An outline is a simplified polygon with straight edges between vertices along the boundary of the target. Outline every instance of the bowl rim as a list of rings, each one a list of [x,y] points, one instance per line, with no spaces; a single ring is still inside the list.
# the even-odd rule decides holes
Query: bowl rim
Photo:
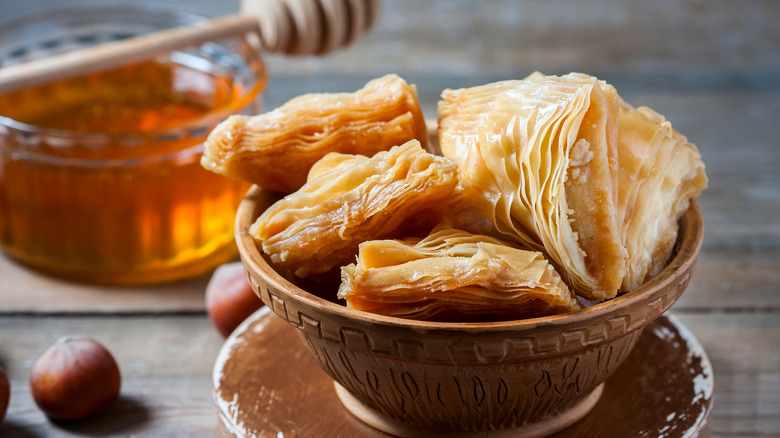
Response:
[[[702,245],[704,226],[701,209],[696,199],[691,199],[689,206],[679,221],[677,251],[663,270],[638,288],[620,295],[615,298],[573,312],[525,319],[489,322],[444,322],[415,320],[382,315],[354,309],[321,298],[292,283],[276,271],[264,258],[249,229],[258,216],[260,203],[271,201],[276,194],[253,184],[239,206],[236,217],[235,230],[236,241],[245,269],[258,274],[273,288],[309,308],[314,308],[357,323],[423,331],[436,330],[446,332],[478,331],[483,332],[528,330],[546,326],[581,325],[625,311],[642,302],[649,301],[679,280],[681,276],[693,269]]]

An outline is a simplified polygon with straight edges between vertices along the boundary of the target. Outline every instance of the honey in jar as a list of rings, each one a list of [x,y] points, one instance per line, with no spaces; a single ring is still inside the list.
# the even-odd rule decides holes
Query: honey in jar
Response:
[[[265,84],[262,64],[257,54],[246,67],[253,80],[237,81],[235,70],[224,74],[202,59],[183,53],[173,56],[23,90],[0,96],[0,243],[6,253],[24,263],[54,275],[80,281],[116,284],[139,284],[173,280],[199,274],[235,256],[233,225],[236,208],[249,186],[203,170],[199,163],[203,141],[211,128],[232,112],[258,113],[259,94]]]

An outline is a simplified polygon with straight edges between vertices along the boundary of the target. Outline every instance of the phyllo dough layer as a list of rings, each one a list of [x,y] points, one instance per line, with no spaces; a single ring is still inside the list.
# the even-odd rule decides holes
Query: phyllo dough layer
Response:
[[[618,137],[619,145],[619,192],[618,215],[621,236],[629,253],[626,275],[620,288],[626,291],[634,289],[657,274],[666,264],[674,246],[678,230],[678,220],[688,208],[691,199],[699,195],[708,186],[704,164],[695,145],[687,141],[686,137],[673,129],[663,116],[646,107],[634,108],[624,102],[620,109]]]
[[[353,262],[360,243],[367,240],[413,236],[429,230],[439,221],[446,210],[449,198],[457,182],[457,167],[451,159],[427,153],[415,139],[369,158],[346,160],[342,157],[327,165],[298,191],[283,198],[267,209],[250,228],[250,232],[273,262],[294,272],[301,277],[324,272]]]
[[[590,76],[573,73],[562,77],[534,74],[523,80],[504,81],[466,89],[444,91],[439,106],[439,141],[443,154],[457,161],[462,183],[482,213],[491,220],[499,231],[528,247],[545,253],[577,292],[588,299],[604,300],[615,296],[625,273],[626,251],[621,241],[617,224],[617,94],[613,87]]]
[[[473,234],[453,228],[437,228],[425,239],[375,240],[360,244],[357,262],[342,268],[342,283],[337,296],[346,300],[349,307],[384,315],[416,319],[461,321],[474,320],[515,319],[567,312],[581,308],[576,298],[553,268],[539,252],[523,250],[491,237]]]
[[[275,110],[255,116],[234,115],[219,124],[209,135],[201,161],[202,166],[208,170],[234,178],[251,182],[265,188],[291,194],[303,185],[310,167],[329,152],[370,155],[416,138],[426,147],[427,138],[426,127],[415,88],[396,75],[388,75],[369,82],[361,89],[353,93],[307,94],[294,98]]]

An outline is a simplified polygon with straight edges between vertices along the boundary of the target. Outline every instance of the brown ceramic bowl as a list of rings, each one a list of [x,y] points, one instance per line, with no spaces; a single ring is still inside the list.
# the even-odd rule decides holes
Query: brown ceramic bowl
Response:
[[[276,271],[263,255],[247,230],[259,215],[275,200],[270,193],[254,186],[238,209],[236,237],[242,260],[254,290],[267,306],[297,329],[300,337],[324,370],[335,380],[337,393],[347,409],[372,426],[395,435],[484,436],[488,430],[492,436],[541,436],[561,430],[585,415],[598,399],[603,383],[619,366],[634,346],[644,327],[672,306],[688,286],[702,242],[703,226],[700,208],[694,200],[681,220],[677,249],[667,267],[657,276],[639,288],[610,301],[569,314],[514,321],[482,323],[447,323],[415,321],[377,315],[349,308],[321,297],[325,292],[312,285],[297,285]]]

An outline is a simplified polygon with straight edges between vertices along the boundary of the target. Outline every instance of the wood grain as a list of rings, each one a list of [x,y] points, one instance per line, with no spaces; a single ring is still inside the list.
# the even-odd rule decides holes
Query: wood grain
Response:
[[[0,363],[7,369],[12,385],[11,403],[5,421],[0,427],[0,436],[46,436],[59,437],[107,435],[120,436],[149,433],[155,436],[213,436],[216,421],[210,394],[211,369],[222,341],[203,316],[154,316],[70,317],[0,316]],[[676,316],[695,334],[706,350],[712,364],[715,377],[715,400],[712,422],[713,436],[776,436],[780,415],[780,383],[777,370],[780,354],[776,347],[780,334],[780,318],[773,314],[739,313],[691,314],[675,311]],[[27,381],[32,363],[57,337],[71,333],[85,333],[96,337],[115,354],[123,374],[122,396],[119,401],[97,417],[73,424],[50,423],[32,403]]]
[[[374,77],[393,72],[416,84],[426,117],[433,118],[441,90],[524,76],[535,70],[551,73],[582,71],[612,82],[624,98],[636,105],[648,105],[666,116],[672,125],[700,147],[711,183],[700,199],[706,227],[705,240],[693,282],[673,310],[705,346],[713,365],[716,385],[712,427],[713,437],[780,436],[780,239],[780,49],[780,2],[769,0],[613,1],[572,2],[540,0],[385,0],[374,30],[348,48],[325,58],[266,56],[270,73],[264,108],[270,109],[303,92],[353,91]],[[214,436],[215,421],[210,394],[210,372],[221,341],[202,312],[206,278],[148,288],[108,289],[62,282],[28,271],[0,256],[0,362],[9,372],[13,387],[10,409],[0,431],[4,437],[145,436]],[[71,425],[50,423],[33,404],[26,381],[34,359],[60,335],[85,332],[99,338],[116,354],[125,377],[122,400],[92,420]],[[239,0],[187,0],[168,6],[212,17],[237,12]],[[11,22],[30,12],[52,10],[51,0],[27,0],[21,3],[1,2],[0,23]]]
[[[8,372],[12,387],[11,403],[5,420],[0,427],[0,436],[50,436],[55,437],[86,436],[123,436],[148,433],[155,436],[178,437],[213,436],[215,418],[211,408],[211,384],[210,375],[214,359],[223,341],[204,316],[179,316],[165,317],[0,317],[0,363]],[[39,355],[58,338],[68,334],[86,334],[97,339],[111,351],[119,364],[123,380],[120,398],[95,416],[86,420],[72,423],[56,423],[48,420],[33,403],[28,384],[30,368]]]
[[[351,76],[355,72],[377,74],[389,69],[401,72],[440,72],[459,76],[514,75],[518,72],[538,70],[550,73],[565,73],[572,71],[628,76],[662,86],[670,76],[699,86],[727,81],[734,82],[749,79],[777,82],[776,72],[780,66],[780,57],[774,47],[780,38],[780,28],[770,25],[780,19],[780,7],[771,0],[748,0],[737,5],[727,0],[681,2],[673,0],[664,0],[651,2],[599,0],[584,3],[540,0],[495,0],[437,1],[394,0],[382,2],[381,18],[372,32],[346,51],[324,60],[299,60],[292,58],[273,58],[272,71],[293,71],[301,75],[313,76],[325,72]]]
[[[677,316],[689,327],[703,345],[712,363],[715,377],[715,397],[712,426],[713,436],[778,436],[780,432],[780,374],[778,370],[780,355],[777,344],[780,339],[780,318],[777,313],[727,313],[696,315],[677,312]]]
[[[0,314],[36,313],[41,314],[64,313],[178,313],[204,312],[205,308],[205,290],[210,274],[179,282],[151,286],[125,287],[110,287],[67,282],[38,273],[0,254]]]

